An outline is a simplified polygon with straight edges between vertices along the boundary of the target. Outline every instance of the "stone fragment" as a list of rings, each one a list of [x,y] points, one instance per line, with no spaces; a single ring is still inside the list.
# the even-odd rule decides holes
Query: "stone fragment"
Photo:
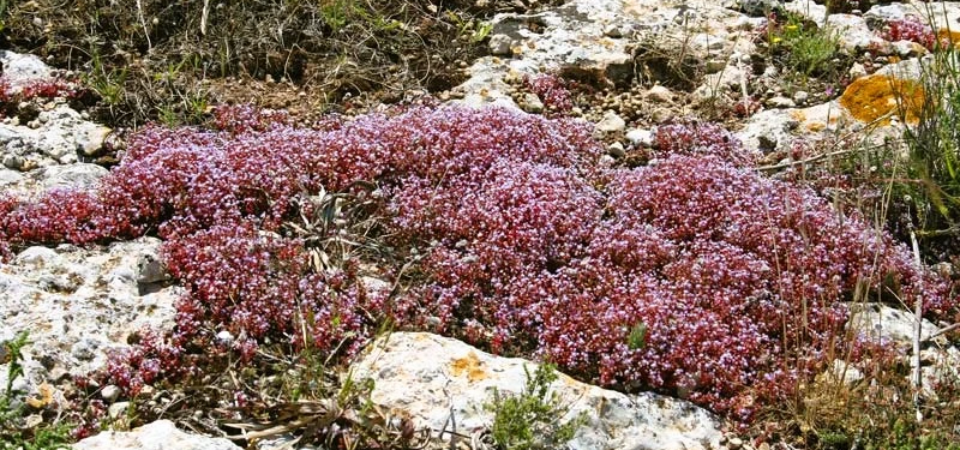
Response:
[[[774,12],[783,10],[783,3],[779,0],[740,0],[739,5],[740,9],[747,15],[755,17],[765,17]]]
[[[12,339],[19,330],[30,330],[30,344],[24,348],[25,374],[17,380],[27,388],[62,377],[53,367],[73,375],[85,375],[104,367],[110,350],[125,346],[129,335],[147,327],[166,328],[172,325],[175,315],[174,305],[181,292],[177,286],[162,286],[144,294],[137,282],[137,263],[142,255],[157,255],[160,239],[146,237],[131,241],[114,243],[108,246],[80,248],[63,245],[54,249],[39,246],[27,248],[16,255],[11,264],[3,265],[0,273],[0,341]],[[0,370],[0,385],[5,382],[6,370]],[[56,364],[39,364],[50,357]]]
[[[809,93],[805,91],[800,90],[795,92],[793,96],[793,100],[798,104],[802,105],[803,104],[807,101],[809,97]]]
[[[78,153],[88,156],[98,154],[111,130],[103,126],[82,119],[79,113],[66,104],[60,102],[51,109],[42,111],[38,119],[30,122],[27,126],[10,123],[0,123],[0,154],[3,158],[3,164],[11,169],[24,170],[25,161],[35,161],[35,164],[44,166],[75,163],[78,159]]]
[[[530,93],[526,93],[523,98],[521,106],[526,112],[537,114],[543,112],[544,108],[544,105],[537,95]]]
[[[108,407],[108,415],[111,419],[116,420],[126,414],[127,411],[130,405],[130,402],[120,402],[112,404]]]
[[[512,40],[509,36],[502,34],[496,34],[491,36],[489,42],[489,47],[491,54],[501,56],[511,55],[512,51]]]
[[[647,90],[644,95],[647,100],[660,103],[670,103],[674,101],[674,96],[673,92],[669,89],[661,85],[656,85]]]
[[[52,68],[46,64],[38,57],[34,55],[24,54],[20,54],[5,50],[0,50],[0,65],[3,69],[3,77],[10,85],[12,91],[17,92],[25,86],[35,82],[52,78]]]
[[[765,154],[777,149],[788,147],[794,138],[791,131],[798,126],[798,122],[789,110],[777,109],[770,109],[755,114],[748,119],[741,130],[736,133],[743,143],[745,148],[754,151],[759,151]]]
[[[796,106],[796,103],[792,99],[782,96],[776,96],[769,99],[765,102],[767,106],[774,108],[792,108]]]
[[[158,255],[154,253],[143,253],[139,258],[137,264],[137,282],[141,284],[151,284],[167,281],[172,278],[162,263]]]
[[[612,111],[607,111],[601,120],[596,124],[595,129],[598,132],[605,134],[610,134],[621,133],[625,130],[626,122],[616,113]]]
[[[625,137],[632,145],[642,147],[652,147],[654,139],[654,135],[653,131],[646,129],[632,129],[626,132]]]
[[[107,169],[99,165],[86,163],[76,163],[76,164],[49,166],[38,170],[35,175],[39,180],[41,185],[46,191],[55,188],[64,188],[79,189],[83,190],[93,188],[101,178],[109,173]]]
[[[81,440],[72,446],[72,450],[241,450],[241,448],[225,438],[215,438],[183,432],[175,427],[173,423],[167,420],[160,420],[126,432],[106,431],[94,436]]]
[[[857,331],[862,334],[877,340],[882,339],[891,341],[905,348],[912,346],[913,337],[915,333],[916,322],[913,313],[880,304],[869,303],[864,305],[854,304],[851,309],[851,317],[847,327]],[[921,338],[926,338],[937,332],[938,328],[930,321],[923,318],[921,328]]]
[[[610,144],[607,148],[607,153],[612,156],[619,158],[625,156],[625,149],[622,143],[618,142],[615,142]]]
[[[836,32],[837,34],[840,47],[850,54],[854,54],[867,49],[882,48],[886,47],[888,43],[867,26],[866,22],[863,17],[851,14],[830,14],[827,18],[825,27]]]
[[[109,403],[113,403],[119,396],[121,392],[120,388],[114,385],[108,385],[103,388],[100,393],[101,397],[104,400]]]
[[[518,394],[526,382],[525,368],[532,373],[537,364],[522,359],[497,357],[479,350],[459,341],[427,333],[410,333],[400,332],[386,336],[367,349],[350,368],[354,380],[372,379],[375,386],[370,399],[386,411],[410,417],[419,426],[439,432],[453,413],[459,432],[469,435],[490,426],[494,414],[483,406],[491,401],[494,389],[505,395]],[[571,450],[606,450],[623,449],[672,450],[676,449],[701,450],[719,448],[721,423],[712,414],[688,402],[650,393],[628,395],[585,384],[561,374],[550,389],[557,393],[560,403],[569,407],[567,415],[556,419],[564,422],[582,413],[587,421],[568,444]]]

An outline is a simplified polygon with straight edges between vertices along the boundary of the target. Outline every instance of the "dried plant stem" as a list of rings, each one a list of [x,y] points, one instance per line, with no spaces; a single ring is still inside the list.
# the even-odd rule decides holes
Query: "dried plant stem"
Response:
[[[136,3],[138,14],[139,20],[144,31],[144,35],[148,45],[148,53],[152,48],[152,43],[150,38],[150,34],[146,22],[145,17],[143,13],[142,0],[137,0]]]
[[[914,391],[913,396],[914,403],[916,410],[916,418],[918,423],[922,422],[923,416],[920,407],[920,391],[922,386],[920,352],[920,348],[922,327],[922,303],[923,299],[922,295],[918,295],[915,301],[914,311],[915,315],[915,330],[913,338],[913,350],[912,361],[914,370],[913,377]],[[915,264],[919,270],[922,270],[922,265],[920,257],[918,242],[915,233],[911,230],[910,235]]]
[[[206,32],[209,14],[210,9],[209,4],[209,0],[204,0],[201,18],[200,29],[201,35],[206,35]]]

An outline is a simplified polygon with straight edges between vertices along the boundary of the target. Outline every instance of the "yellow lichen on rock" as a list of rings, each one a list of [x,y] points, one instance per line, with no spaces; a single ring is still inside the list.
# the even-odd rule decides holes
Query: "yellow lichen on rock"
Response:
[[[960,48],[960,31],[952,30],[945,28],[943,28],[938,31],[937,36],[938,41],[943,44],[952,44],[956,48]]]
[[[856,119],[866,123],[876,122],[881,125],[889,125],[891,116],[898,116],[900,120],[911,124],[918,123],[924,100],[924,91],[922,86],[916,82],[886,75],[876,74],[857,79],[847,87],[840,99],[840,103]]]
[[[478,381],[487,378],[487,374],[482,367],[482,364],[475,352],[470,352],[466,357],[455,359],[450,366],[452,374],[457,377],[466,376],[469,381]]]

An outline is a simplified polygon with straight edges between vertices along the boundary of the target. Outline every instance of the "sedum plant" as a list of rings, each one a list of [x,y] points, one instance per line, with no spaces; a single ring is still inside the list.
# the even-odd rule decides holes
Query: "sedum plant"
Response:
[[[842,215],[811,190],[766,178],[750,169],[752,158],[729,133],[708,124],[676,124],[658,132],[657,160],[635,169],[607,168],[598,163],[603,151],[586,124],[569,119],[550,119],[499,109],[474,110],[421,104],[348,120],[332,117],[310,126],[297,126],[286,115],[239,107],[220,109],[217,129],[149,127],[132,138],[121,163],[93,191],[54,191],[35,199],[0,199],[0,240],[13,251],[25,245],[66,241],[83,244],[154,234],[164,239],[163,258],[172,275],[185,287],[174,329],[145,332],[137,345],[113,357],[104,379],[134,397],[146,385],[198,375],[209,353],[228,351],[249,362],[265,342],[285,343],[295,350],[308,346],[326,357],[354,354],[384,322],[456,336],[493,351],[548,359],[575,376],[625,390],[650,389],[687,398],[738,420],[753,420],[760,403],[785,399],[836,350],[854,292],[896,292],[902,299],[922,295],[928,317],[944,316],[957,309],[947,281],[913,266],[908,251],[855,215]],[[363,280],[372,276],[388,281],[389,289],[373,289]],[[224,331],[237,338],[226,344],[215,338]]]

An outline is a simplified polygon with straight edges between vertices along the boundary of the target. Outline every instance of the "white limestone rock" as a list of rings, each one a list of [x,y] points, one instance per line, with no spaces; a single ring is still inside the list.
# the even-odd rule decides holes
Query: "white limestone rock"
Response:
[[[241,450],[241,448],[225,438],[217,438],[187,433],[180,430],[171,422],[167,420],[160,420],[126,432],[106,431],[94,436],[81,440],[72,446],[72,450]]]
[[[34,161],[36,166],[44,166],[58,164],[76,163],[78,151],[87,155],[96,153],[102,146],[104,141],[110,132],[109,128],[82,119],[80,114],[65,104],[57,104],[50,109],[40,112],[39,126],[35,128],[12,123],[0,123],[0,156],[13,156]]]
[[[10,87],[13,92],[18,92],[25,86],[37,81],[47,80],[53,78],[53,69],[42,61],[38,56],[26,54],[20,54],[5,50],[0,50],[0,62],[3,68],[3,78],[9,83]]]
[[[536,14],[500,14],[491,19],[494,29],[490,44],[494,55],[477,59],[467,71],[469,79],[455,89],[465,94],[461,103],[473,105],[491,104],[509,96],[503,78],[511,73],[534,74],[544,71],[554,71],[575,76],[600,86],[629,84],[635,74],[634,47],[638,45],[656,45],[658,52],[671,55],[685,54],[705,67],[721,70],[726,64],[727,58],[736,46],[751,39],[744,37],[744,24],[759,24],[742,13],[731,10],[712,0],[693,0],[676,4],[653,0],[598,1],[592,0],[572,0],[560,6],[550,7]],[[539,24],[533,30],[528,23]],[[507,53],[506,42],[511,45]]]
[[[459,432],[469,434],[492,425],[493,414],[483,406],[492,400],[494,391],[517,394],[526,383],[525,366],[532,374],[537,364],[522,359],[498,357],[479,350],[459,341],[427,333],[392,333],[374,344],[350,367],[353,380],[373,379],[375,387],[371,396],[372,401],[389,412],[409,417],[420,427],[427,427],[438,433],[453,412]],[[712,414],[688,402],[650,393],[628,395],[585,384],[561,374],[550,388],[558,394],[560,403],[569,406],[568,415],[557,420],[568,420],[582,413],[586,415],[587,423],[578,430],[568,447],[575,450],[645,449],[650,450],[691,450],[720,448],[721,424]]]
[[[854,54],[872,48],[882,48],[888,43],[876,33],[868,27],[867,23],[863,17],[851,14],[832,14],[827,17],[825,27],[837,33],[838,33],[839,43],[841,48],[850,54]]]
[[[613,111],[607,111],[599,122],[595,126],[596,131],[603,134],[615,134],[624,132],[626,125],[626,121]]]
[[[915,333],[916,321],[914,315],[910,312],[880,304],[871,303],[864,305],[852,305],[852,316],[847,326],[870,338],[889,340],[905,348],[911,347]],[[925,339],[938,331],[937,326],[924,318],[921,323],[921,339]]]
[[[822,2],[818,3],[813,0],[796,0],[784,3],[784,9],[789,12],[800,15],[812,21],[817,24],[823,24],[826,20],[828,14],[827,11],[827,7]]]
[[[142,238],[84,250],[71,245],[62,245],[54,249],[40,246],[30,247],[17,254],[9,264],[0,264],[0,341],[10,340],[23,330],[29,331],[31,343],[24,348],[26,372],[21,380],[27,391],[45,381],[55,383],[62,374],[84,375],[105,365],[108,350],[125,346],[128,335],[147,327],[168,328],[172,326],[175,314],[174,304],[181,291],[177,286],[156,285],[144,286],[138,283],[138,264],[142,258],[155,259],[160,242],[157,238]],[[0,364],[0,385],[6,382],[7,366]]]
[[[71,188],[85,190],[95,187],[101,178],[109,173],[107,169],[96,164],[80,163],[66,165],[50,166],[39,169],[30,174],[46,190],[57,188]]]
[[[654,142],[654,131],[646,129],[632,129],[627,131],[625,137],[632,145],[647,148],[652,147]]]
[[[762,111],[750,117],[736,136],[743,142],[745,149],[766,154],[778,149],[787,148],[795,137],[792,132],[800,124],[788,109],[771,109]]]

